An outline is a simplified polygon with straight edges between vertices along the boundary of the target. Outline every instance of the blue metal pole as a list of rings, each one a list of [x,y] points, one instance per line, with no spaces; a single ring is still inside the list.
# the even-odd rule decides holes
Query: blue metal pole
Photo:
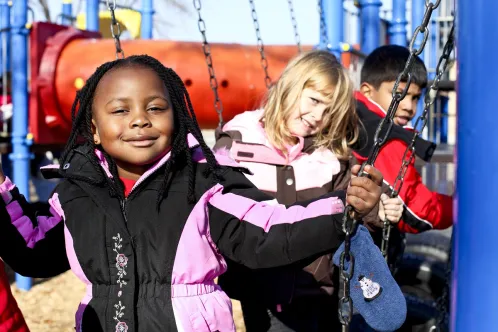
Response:
[[[4,81],[4,75],[3,77],[4,70],[9,73],[11,66],[10,59],[11,31],[10,32],[11,24],[10,14],[11,8],[11,2],[8,0],[0,0],[0,28],[3,32],[0,32],[0,73],[2,81],[2,85],[8,85],[9,83]],[[0,157],[3,167],[3,171],[5,175],[12,178],[10,162],[6,159],[7,155],[3,153]],[[5,86],[2,92],[2,98],[8,94],[6,90],[8,88]]]
[[[392,20],[390,22],[388,31],[390,44],[405,46],[407,45],[407,31],[406,27],[407,23],[406,16],[406,0],[393,0],[392,6],[393,8]]]
[[[16,55],[12,57],[12,95],[14,112],[13,113],[12,138],[12,146],[13,150],[10,156],[13,168],[13,179],[20,192],[29,200],[29,194],[30,158],[31,160],[30,148],[31,142],[28,138],[28,36],[29,32],[26,27],[28,10],[28,0],[17,0],[13,2],[12,13],[12,49],[16,50]],[[16,279],[17,285],[20,289],[27,290],[31,288],[32,283],[31,279],[16,274]]]
[[[62,10],[62,24],[65,25],[71,25],[72,23],[72,0],[65,0],[63,1]]]
[[[441,119],[440,124],[440,143],[447,143],[448,141],[448,104],[449,98],[446,96],[439,96],[440,104]]]
[[[330,47],[330,51],[340,60],[341,54],[341,45],[344,39],[344,13],[343,0],[322,0],[322,9],[323,11],[327,29],[327,36],[329,41]]]
[[[362,28],[361,13],[359,9],[358,10],[358,14],[356,17],[355,23],[356,27],[356,37],[355,44],[360,45],[361,45],[362,37]]]
[[[10,28],[10,0],[0,0],[0,28],[2,31],[0,34],[0,73],[2,75],[5,65],[8,72],[10,69],[10,39],[11,33],[8,29]],[[3,61],[4,57],[4,52],[6,55],[6,62],[4,65]]]
[[[438,22],[436,19],[439,14],[439,7],[433,12],[430,27],[430,37],[429,60],[429,67],[431,70],[428,75],[430,80],[434,79],[436,75],[435,71],[436,65],[437,67],[438,56],[437,52],[438,48],[438,42],[440,34],[438,27]],[[440,137],[446,134],[442,134],[442,125],[445,118],[441,117],[434,119],[432,131],[434,138]],[[442,116],[442,112],[441,105],[439,102],[439,97],[437,97],[435,102],[433,108],[434,113]]]
[[[412,0],[411,23],[411,33],[413,34],[416,27],[422,23],[425,11],[425,0]],[[415,115],[415,119],[421,116],[423,111],[424,105],[424,98],[421,98],[418,103],[417,107],[417,111]],[[415,41],[414,45],[417,50],[420,46],[422,41],[422,34],[419,34],[419,38]],[[425,56],[425,51],[418,56],[425,62],[424,58]],[[423,135],[424,137],[427,135]]]
[[[152,39],[153,33],[153,16],[155,12],[153,6],[153,0],[142,0],[142,7],[141,34],[141,38],[144,39]]]
[[[87,0],[86,7],[86,30],[91,31],[99,31],[99,0]]]
[[[498,45],[490,41],[498,41],[498,29],[496,29],[496,14],[498,10],[498,0],[482,0],[478,1],[458,0],[458,27],[457,31],[458,53],[457,107],[458,113],[457,135],[456,210],[455,239],[451,318],[451,332],[474,331],[494,331],[498,325],[497,305],[498,291],[498,284],[492,281],[498,273],[498,265],[495,260],[498,255],[497,239],[498,227],[496,220],[496,206],[498,195],[498,173],[490,169],[498,159],[498,131],[492,127],[496,120],[496,113],[492,106],[498,104],[498,93],[489,87],[495,86],[498,68],[483,59],[489,59],[489,55],[498,52]]]
[[[360,12],[362,23],[362,37],[361,48],[364,54],[369,54],[380,45],[380,7],[382,6],[382,2],[379,0],[359,0],[360,8]]]

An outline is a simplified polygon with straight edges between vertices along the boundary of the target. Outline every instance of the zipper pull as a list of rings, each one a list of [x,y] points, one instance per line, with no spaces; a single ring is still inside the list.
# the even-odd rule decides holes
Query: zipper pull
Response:
[[[122,200],[120,200],[121,208],[122,212],[125,222],[126,223],[127,223],[126,206],[126,199]]]

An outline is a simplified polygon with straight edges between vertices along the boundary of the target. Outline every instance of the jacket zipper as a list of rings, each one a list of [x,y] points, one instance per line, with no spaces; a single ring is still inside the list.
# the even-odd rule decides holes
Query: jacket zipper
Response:
[[[120,199],[121,210],[126,224],[127,224],[127,218],[126,209],[126,205],[127,199],[126,198],[124,199]]]
[[[120,199],[120,201],[121,211],[126,224],[127,225],[128,223],[126,209],[126,204],[128,200],[127,198],[123,199]],[[131,242],[132,247],[135,249],[135,241],[134,237],[130,234]]]

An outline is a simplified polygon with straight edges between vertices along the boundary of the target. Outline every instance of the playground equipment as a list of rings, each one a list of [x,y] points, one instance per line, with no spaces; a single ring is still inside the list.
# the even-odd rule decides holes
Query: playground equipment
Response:
[[[496,325],[497,316],[492,316],[493,301],[497,291],[493,284],[484,282],[483,275],[492,275],[495,269],[493,248],[489,245],[496,234],[490,207],[479,203],[498,196],[493,186],[480,202],[475,194],[482,188],[477,174],[490,174],[474,161],[482,155],[488,159],[498,149],[496,135],[484,126],[492,121],[488,106],[497,102],[493,94],[483,92],[489,85],[494,69],[483,64],[482,59],[491,46],[472,34],[472,23],[478,26],[477,33],[487,32],[487,38],[498,37],[491,26],[493,9],[498,9],[498,4],[490,0],[471,3],[462,0],[458,2],[459,27],[457,40],[469,47],[459,52],[460,86],[466,93],[460,95],[458,104],[460,118],[458,148],[458,218],[455,242],[455,271],[459,272],[459,278],[453,281],[452,331],[485,331]],[[2,37],[12,42],[2,43],[3,59],[8,59],[7,45],[16,50],[16,55],[1,67],[12,72],[12,92],[14,111],[11,133],[13,176],[22,193],[28,194],[29,168],[32,144],[49,149],[64,142],[70,123],[68,108],[77,90],[98,64],[114,58],[114,44],[112,40],[101,39],[99,32],[98,1],[88,0],[85,25],[89,31],[80,31],[69,27],[45,23],[37,23],[27,30],[27,1],[14,1],[11,13],[9,1],[0,0]],[[261,51],[258,47],[238,45],[211,44],[211,53],[216,62],[216,75],[219,80],[219,96],[225,107],[223,115],[227,121],[236,113],[254,106],[267,88],[261,70]],[[202,96],[202,103],[194,99],[194,107],[203,128],[214,128],[218,123],[218,117],[212,106],[215,99],[210,92],[210,81],[205,72],[206,63],[198,43],[134,40],[121,43],[128,56],[145,50],[179,72],[193,96]],[[323,15],[321,45],[340,55],[346,66],[359,58],[350,44],[344,43],[343,26],[336,25],[343,17],[333,21],[333,13],[342,13],[342,1],[323,1],[321,8]],[[361,9],[363,31],[361,49],[367,51],[378,46],[384,38],[380,36],[379,0],[363,0],[357,2]],[[296,53],[296,46],[265,46],[264,51],[268,64],[268,76],[276,78],[287,60]],[[406,34],[402,1],[393,0],[393,23],[388,30],[388,42],[406,45]],[[144,40],[152,37],[152,0],[142,1],[141,33]],[[430,1],[412,0],[412,22],[422,22],[422,13],[416,11]],[[423,55],[431,59],[430,66],[435,67],[436,40],[431,40]],[[28,34],[31,48],[30,67],[30,94],[28,94]],[[29,279],[18,278],[18,285],[27,290],[30,286]],[[488,267],[486,273],[472,273],[482,266]],[[476,148],[484,141],[488,143],[486,151]],[[480,117],[470,115],[475,108],[483,113]],[[496,176],[491,173],[492,179],[487,183],[498,183]],[[181,62],[189,56],[189,69]],[[91,57],[90,49],[99,53],[98,57]],[[71,13],[66,0],[64,13]],[[434,31],[435,23],[431,21],[429,30]],[[297,43],[304,49],[314,46]],[[478,228],[471,223],[475,220],[479,222]],[[241,80],[241,73],[250,78]],[[12,20],[5,19],[10,11]],[[480,97],[470,101],[470,95]],[[206,98],[211,98],[212,103],[206,102]],[[238,99],[231,99],[232,93]]]
[[[37,23],[32,27],[31,42],[37,44],[37,53],[33,54],[31,59],[32,67],[40,69],[31,71],[32,92],[30,96],[30,127],[34,141],[38,144],[64,144],[71,127],[71,108],[76,92],[93,72],[98,64],[113,59],[115,46],[112,40],[100,40],[96,42],[95,38],[101,38],[98,34],[45,23]],[[205,58],[197,43],[162,41],[138,40],[136,41],[123,41],[121,45],[127,55],[140,54],[146,49],[148,54],[157,58],[166,65],[174,69],[182,78],[191,95],[197,118],[203,129],[216,128],[218,121],[217,116],[213,109],[212,95],[209,90],[209,82],[205,69]],[[260,75],[259,53],[256,46],[211,44],[211,52],[216,58],[220,95],[225,105],[225,115],[228,119],[241,112],[255,106],[266,91],[266,86]],[[275,46],[266,48],[267,60],[273,64],[269,69],[271,75],[277,76],[295,53],[295,46]],[[47,31],[60,30],[50,36],[50,41],[46,44]],[[78,58],[78,67],[73,61]],[[86,57],[79,56],[84,52]]]

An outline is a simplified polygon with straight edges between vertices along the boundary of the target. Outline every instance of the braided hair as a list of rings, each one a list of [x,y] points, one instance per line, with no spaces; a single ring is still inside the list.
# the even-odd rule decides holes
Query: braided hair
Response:
[[[61,165],[65,164],[71,151],[80,144],[89,144],[93,149],[97,148],[101,150],[108,164],[112,179],[107,176],[100,165],[97,155],[92,153],[89,157],[91,162],[106,180],[111,196],[123,197],[125,188],[119,178],[116,164],[110,155],[94,142],[92,130],[92,104],[96,88],[103,76],[110,71],[120,68],[137,66],[152,69],[163,82],[170,96],[173,108],[175,128],[171,148],[171,156],[165,164],[163,170],[163,182],[157,198],[157,208],[166,195],[174,173],[182,165],[187,165],[189,178],[187,199],[191,203],[195,202],[194,186],[195,182],[195,164],[192,158],[192,152],[188,145],[187,136],[190,133],[196,138],[205,157],[208,166],[203,175],[219,181],[221,178],[219,166],[211,150],[206,144],[199,128],[189,95],[181,78],[170,68],[166,67],[154,58],[146,55],[136,55],[108,62],[98,67],[94,74],[88,79],[84,87],[78,92],[71,111],[72,121],[72,129],[66,145],[61,157]]]

